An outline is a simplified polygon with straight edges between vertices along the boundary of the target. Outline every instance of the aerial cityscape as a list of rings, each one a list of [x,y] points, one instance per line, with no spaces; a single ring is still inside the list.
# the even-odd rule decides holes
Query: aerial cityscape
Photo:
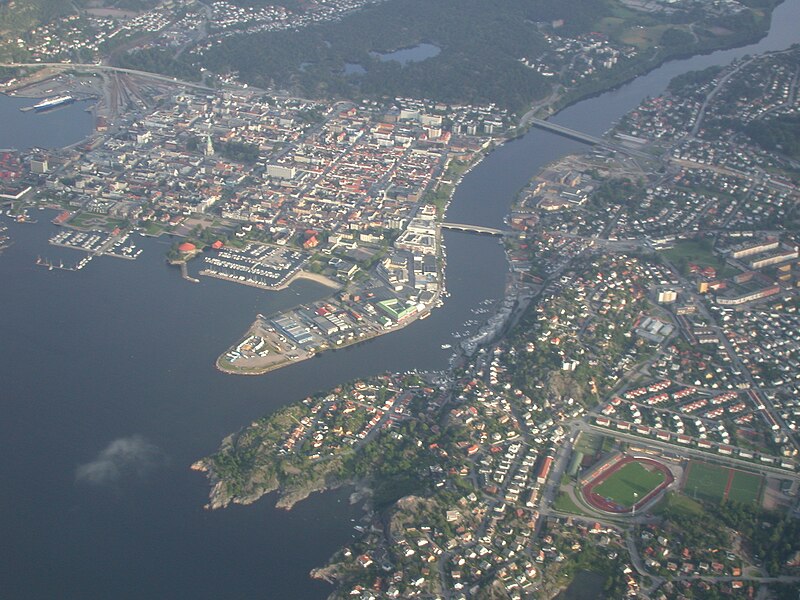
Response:
[[[800,18],[800,0],[82,0],[0,0],[0,261],[3,355],[4,538],[2,588],[9,598],[322,598],[519,599],[797,599],[800,595]]]

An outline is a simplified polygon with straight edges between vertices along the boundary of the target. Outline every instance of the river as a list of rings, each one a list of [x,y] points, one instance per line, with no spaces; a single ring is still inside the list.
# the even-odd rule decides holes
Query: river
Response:
[[[345,380],[389,370],[445,368],[449,354],[441,349],[484,300],[501,296],[507,271],[500,245],[493,238],[447,233],[449,299],[443,308],[399,332],[259,377],[228,377],[213,369],[214,358],[245,330],[257,312],[265,313],[324,295],[325,289],[301,280],[283,292],[271,293],[210,279],[191,285],[163,262],[168,241],[137,238],[145,253],[135,262],[103,257],[78,272],[49,271],[34,264],[37,255],[57,256],[46,240],[55,230],[48,211],[32,211],[39,224],[9,226],[14,245],[0,256],[0,403],[4,415],[0,425],[0,527],[4,542],[0,551],[0,586],[3,598],[49,598],[323,598],[331,587],[308,579],[307,572],[351,539],[353,520],[361,511],[348,505],[345,491],[314,496],[288,513],[274,509],[268,497],[252,506],[209,512],[202,509],[208,490],[205,479],[187,468],[192,461],[215,450],[224,435],[279,407]],[[518,189],[543,165],[581,147],[578,143],[534,129],[525,136],[497,149],[463,179],[447,214],[450,221],[499,226]],[[781,49],[799,40],[800,0],[789,0],[777,9],[770,35],[755,46],[670,63],[616,90],[563,110],[556,121],[597,134],[646,96],[659,94],[673,75],[765,49]],[[55,142],[53,128],[33,115],[26,136],[13,138],[5,126],[0,129],[0,147],[52,146],[77,140]],[[0,96],[0,115],[7,114],[9,98]]]

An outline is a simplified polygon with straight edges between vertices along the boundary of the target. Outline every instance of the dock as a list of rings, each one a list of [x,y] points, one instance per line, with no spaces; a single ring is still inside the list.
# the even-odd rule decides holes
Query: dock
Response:
[[[189,275],[188,270],[187,263],[183,261],[180,265],[180,269],[182,278],[193,283],[200,283],[200,280],[196,278]]]

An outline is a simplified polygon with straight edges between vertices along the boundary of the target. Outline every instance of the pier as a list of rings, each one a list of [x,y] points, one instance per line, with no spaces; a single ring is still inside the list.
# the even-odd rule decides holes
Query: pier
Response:
[[[622,153],[641,158],[652,158],[652,155],[637,150],[613,143],[601,138],[557,124],[553,122],[531,117],[529,122],[534,126],[587,144],[600,146],[613,151]]]

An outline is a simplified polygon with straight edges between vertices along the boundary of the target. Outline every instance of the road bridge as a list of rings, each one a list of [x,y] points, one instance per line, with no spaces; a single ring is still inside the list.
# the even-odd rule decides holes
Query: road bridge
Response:
[[[499,237],[513,235],[514,232],[495,228],[458,223],[446,222],[442,222],[440,225],[443,230],[459,231],[497,236]]]
[[[653,158],[649,154],[617,144],[612,143],[607,140],[576,130],[558,124],[553,122],[531,117],[529,122],[534,126],[546,130],[592,145],[596,145],[618,152],[641,158]]]

